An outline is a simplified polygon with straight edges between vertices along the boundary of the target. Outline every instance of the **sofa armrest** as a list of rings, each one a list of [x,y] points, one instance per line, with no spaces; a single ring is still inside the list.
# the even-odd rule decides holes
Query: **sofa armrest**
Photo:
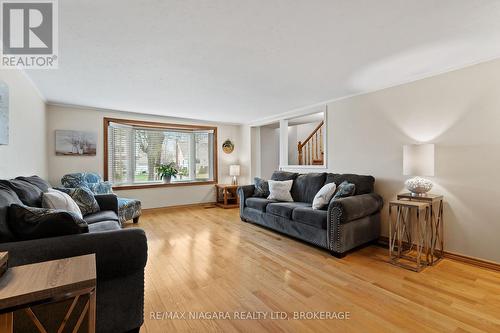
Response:
[[[116,195],[114,194],[96,194],[94,196],[98,204],[101,211],[104,211],[109,210],[114,211],[118,216],[118,200]]]
[[[244,220],[243,215],[243,211],[245,207],[245,202],[247,198],[253,196],[254,191],[255,187],[254,185],[243,185],[245,186],[240,186],[237,188],[237,192],[239,199],[240,213],[240,217],[243,221]]]
[[[11,267],[40,262],[95,253],[97,274],[99,280],[123,276],[144,269],[147,259],[147,239],[143,229],[133,228],[112,231],[71,235],[51,238],[5,243],[0,243],[0,251],[9,251],[9,266]]]
[[[340,222],[342,224],[368,216],[380,211],[383,205],[383,200],[381,196],[375,193],[352,196],[338,199],[330,201],[328,208],[328,215],[329,219],[333,219]]]
[[[242,204],[244,205],[246,198],[253,196],[254,191],[255,187],[254,185],[245,185],[243,186],[239,186],[237,190],[238,196],[239,196],[240,204]]]

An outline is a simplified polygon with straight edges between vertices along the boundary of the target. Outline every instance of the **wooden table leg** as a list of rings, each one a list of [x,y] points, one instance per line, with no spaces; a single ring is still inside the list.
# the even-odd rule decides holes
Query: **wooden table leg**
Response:
[[[0,333],[12,333],[13,331],[13,314],[11,311],[10,313],[0,314]]]
[[[90,293],[89,298],[88,321],[88,329],[89,333],[95,333],[96,319],[96,291],[95,289]]]
[[[224,205],[227,205],[228,203],[228,199],[227,190],[225,187],[223,190],[224,201]]]

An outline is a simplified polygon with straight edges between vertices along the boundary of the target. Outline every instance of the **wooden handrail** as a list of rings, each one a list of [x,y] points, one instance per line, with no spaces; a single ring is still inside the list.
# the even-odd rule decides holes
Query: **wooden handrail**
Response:
[[[298,148],[301,149],[302,149],[313,136],[323,125],[324,123],[324,121],[321,121],[318,125],[308,137],[302,142],[299,141]]]
[[[297,146],[298,152],[298,159],[299,165],[307,165],[316,164],[320,165],[323,164],[324,153],[323,152],[323,146],[322,139],[323,141],[322,130],[322,126],[324,125],[324,121],[321,121],[316,127],[304,141],[304,142],[299,141]],[[304,152],[305,154],[305,164],[304,161]],[[318,130],[319,132],[319,139],[318,136]],[[319,145],[317,144],[319,140]]]

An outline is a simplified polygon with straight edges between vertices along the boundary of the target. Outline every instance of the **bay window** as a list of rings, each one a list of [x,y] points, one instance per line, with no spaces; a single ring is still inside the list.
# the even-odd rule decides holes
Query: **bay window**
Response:
[[[118,119],[104,118],[105,144],[105,178],[113,183],[117,187],[138,187],[188,185],[203,183],[215,183],[217,166],[216,147],[216,127],[168,124]],[[159,177],[156,170],[159,165],[173,163],[178,171],[177,176],[171,178],[171,183],[165,184]]]

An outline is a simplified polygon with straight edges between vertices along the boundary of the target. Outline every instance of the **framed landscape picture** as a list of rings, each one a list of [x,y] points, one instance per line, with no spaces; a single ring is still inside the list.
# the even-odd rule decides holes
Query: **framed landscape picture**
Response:
[[[55,130],[55,143],[56,155],[61,156],[96,156],[97,133],[95,132],[76,131],[70,130]]]
[[[6,83],[0,80],[0,145],[7,145],[9,142],[9,91],[8,87]]]

